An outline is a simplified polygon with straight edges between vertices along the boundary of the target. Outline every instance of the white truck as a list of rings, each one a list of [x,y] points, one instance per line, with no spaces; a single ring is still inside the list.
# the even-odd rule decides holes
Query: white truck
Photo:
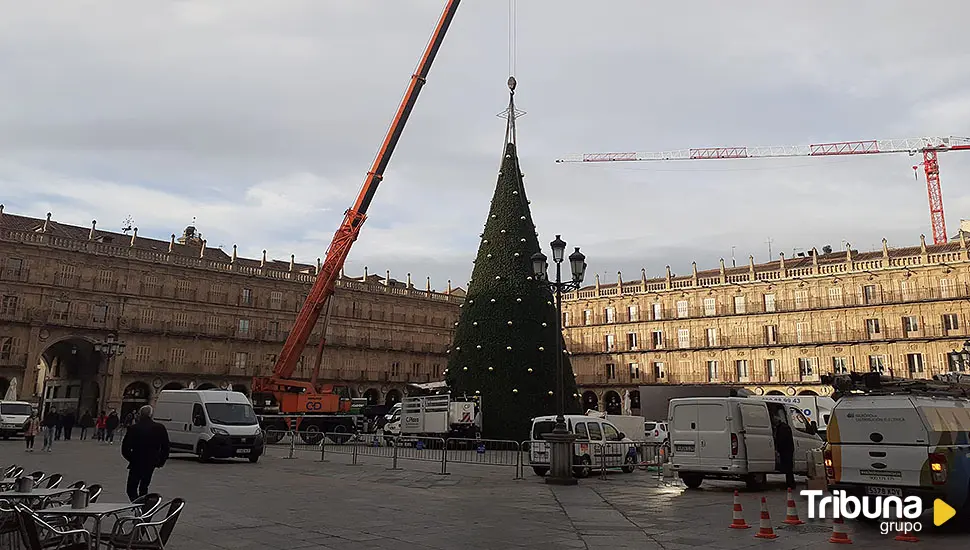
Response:
[[[824,439],[826,436],[827,427],[831,413],[835,406],[836,402],[831,397],[821,396],[807,396],[803,395],[795,396],[773,395],[757,396],[757,398],[767,401],[787,404],[798,408],[809,422],[816,422],[818,433]]]
[[[672,468],[690,489],[698,488],[705,478],[744,480],[750,488],[761,488],[766,482],[766,474],[778,472],[771,417],[783,414],[791,429],[795,446],[794,471],[799,474],[807,473],[809,452],[822,447],[823,442],[816,432],[815,425],[807,421],[799,409],[793,406],[745,397],[702,397],[673,399],[669,403],[669,421],[671,452],[670,462]]]
[[[932,509],[935,499],[941,499],[961,513],[964,523],[970,518],[970,400],[959,393],[914,392],[900,391],[877,394],[847,394],[838,401],[829,424],[828,441],[823,454],[827,481],[830,490],[842,490],[853,496],[918,497],[922,500],[924,512]]]
[[[481,408],[479,400],[453,400],[449,394],[418,397],[407,397],[400,404],[395,406],[387,416],[383,432],[385,436],[431,436],[449,438],[480,438],[482,425]]]

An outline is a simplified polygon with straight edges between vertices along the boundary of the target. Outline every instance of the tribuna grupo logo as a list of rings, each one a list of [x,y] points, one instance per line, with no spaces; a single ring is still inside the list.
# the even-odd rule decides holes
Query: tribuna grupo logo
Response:
[[[870,496],[856,497],[839,490],[833,491],[831,496],[821,496],[825,493],[820,490],[803,490],[799,493],[809,501],[808,517],[814,519],[840,518],[853,520],[861,516],[869,519],[880,520],[880,532],[885,535],[891,532],[918,532],[922,530],[920,519],[923,513],[923,505],[920,497],[910,496],[903,498],[896,496]]]

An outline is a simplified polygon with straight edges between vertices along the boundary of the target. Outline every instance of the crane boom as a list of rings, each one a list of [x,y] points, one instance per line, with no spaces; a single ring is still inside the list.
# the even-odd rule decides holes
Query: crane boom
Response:
[[[449,27],[460,4],[460,0],[448,0],[435,29],[389,127],[374,161],[364,180],[353,206],[346,211],[342,222],[334,236],[320,270],[276,361],[272,378],[254,379],[253,391],[284,387],[298,387],[312,392],[316,391],[310,383],[288,380],[294,373],[311,334],[329,297],[333,295],[336,281],[366,218],[366,214],[401,135]]]
[[[970,138],[951,136],[838,142],[807,145],[779,146],[751,146],[695,148],[655,152],[610,152],[577,154],[557,159],[556,163],[623,162],[768,158],[807,157],[904,153],[911,155],[923,154],[923,162],[913,168],[923,166],[926,178],[929,207],[934,244],[946,243],[947,239],[937,155],[941,152],[960,150],[970,150]]]

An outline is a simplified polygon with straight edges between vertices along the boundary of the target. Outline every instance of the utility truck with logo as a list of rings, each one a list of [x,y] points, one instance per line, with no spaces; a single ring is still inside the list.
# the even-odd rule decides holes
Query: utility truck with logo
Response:
[[[823,453],[827,483],[830,490],[840,490],[857,497],[920,497],[924,511],[932,509],[935,499],[939,498],[962,514],[964,519],[970,518],[970,391],[970,385],[940,380],[904,380],[887,378],[874,373],[841,376],[827,379],[842,396],[835,407],[828,429],[828,442]]]
[[[482,422],[480,399],[453,400],[450,394],[443,394],[418,397],[407,397],[399,404],[395,406],[387,416],[387,422],[383,428],[384,436],[409,436],[416,437],[425,436],[447,438],[477,439],[481,436]]]

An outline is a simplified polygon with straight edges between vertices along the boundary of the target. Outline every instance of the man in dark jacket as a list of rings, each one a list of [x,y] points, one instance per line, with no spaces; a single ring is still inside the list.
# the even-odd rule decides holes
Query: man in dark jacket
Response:
[[[120,424],[120,420],[116,411],[112,409],[106,420],[106,424],[105,426],[106,432],[105,436],[106,440],[109,444],[113,444],[114,440],[114,435]]]
[[[148,493],[154,470],[163,466],[169,455],[169,440],[166,428],[152,419],[153,411],[152,406],[146,405],[139,409],[138,418],[134,425],[126,431],[122,443],[122,455],[129,463],[129,473],[127,483],[127,495],[131,501]]]
[[[55,433],[59,425],[60,427],[60,416],[55,408],[51,408],[44,416],[42,423],[44,436],[43,443],[43,450],[50,453],[52,449],[52,444],[55,438]]]
[[[779,471],[786,474],[786,487],[794,489],[795,485],[794,474],[794,455],[795,449],[792,431],[787,422],[776,416],[772,418],[774,425],[774,434],[775,446],[779,456]]]

